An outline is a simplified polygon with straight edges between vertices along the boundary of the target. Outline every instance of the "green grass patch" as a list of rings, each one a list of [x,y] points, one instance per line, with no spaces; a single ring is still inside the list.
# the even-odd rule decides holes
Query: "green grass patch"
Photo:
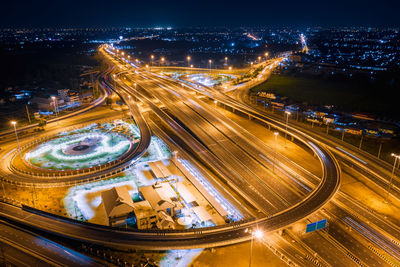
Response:
[[[273,92],[279,95],[289,97],[293,102],[300,103],[305,102],[314,105],[334,105],[347,112],[366,112],[373,113],[380,115],[393,117],[397,113],[396,109],[397,105],[392,95],[391,89],[384,86],[379,86],[376,84],[372,84],[368,81],[361,82],[347,81],[337,81],[329,79],[325,79],[308,77],[287,76],[274,74],[265,82],[251,89],[252,93],[262,91]]]
[[[354,102],[359,96],[351,90],[353,90],[350,85],[343,82],[338,82],[315,79],[299,77],[272,75],[267,81],[251,89],[252,92],[265,91],[273,92],[283,96],[287,96],[297,102],[307,102],[313,104],[326,104],[347,105]]]

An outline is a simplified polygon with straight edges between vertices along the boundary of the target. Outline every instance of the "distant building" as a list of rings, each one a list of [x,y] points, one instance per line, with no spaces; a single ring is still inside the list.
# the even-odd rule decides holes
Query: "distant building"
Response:
[[[158,217],[157,222],[156,224],[158,229],[175,229],[175,223],[171,216],[170,216],[163,211],[159,211],[161,212],[158,212]]]
[[[134,208],[134,212],[136,219],[138,229],[151,229],[156,227],[157,223],[157,215],[155,211],[147,200],[137,202],[133,204]]]
[[[153,209],[157,212],[161,211],[165,211],[168,215],[173,216],[176,212],[182,208],[182,206],[177,199],[177,195],[169,183],[161,183],[153,185],[139,188],[140,193],[142,194],[145,199],[149,202]]]
[[[57,90],[57,91],[59,98],[63,99],[64,101],[68,101],[68,92],[71,90],[69,89],[61,89]]]
[[[332,115],[327,115],[323,117],[323,122],[326,124],[330,124],[334,123],[335,119],[336,118]]]
[[[376,116],[372,114],[362,113],[353,113],[353,117],[358,119],[367,120],[374,121],[376,118]]]
[[[134,209],[134,204],[130,195],[126,187],[113,187],[112,189],[102,192],[101,195],[102,201],[110,226],[117,226],[126,223],[126,220],[133,215]]]
[[[54,101],[52,98],[35,97],[30,100],[30,104],[35,104],[37,105],[39,110],[44,111],[54,111]],[[62,100],[56,99],[58,107],[59,106],[61,106],[64,102],[64,100]]]

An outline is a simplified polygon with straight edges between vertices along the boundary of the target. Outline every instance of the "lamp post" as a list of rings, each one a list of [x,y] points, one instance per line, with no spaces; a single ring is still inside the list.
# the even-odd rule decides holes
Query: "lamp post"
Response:
[[[58,114],[57,105],[57,101],[55,100],[57,100],[55,96],[50,97],[52,98],[53,102],[56,115],[56,116],[58,122]]]
[[[395,158],[392,171],[390,180],[387,191],[387,195],[385,201],[387,203],[389,198],[390,192],[391,186],[392,188],[392,183],[393,179],[396,166],[398,158],[399,159],[400,159],[400,155],[399,155],[392,153],[391,156],[395,157]]]
[[[253,241],[254,237],[255,237],[260,240],[262,238],[263,234],[264,233],[260,230],[257,230],[251,233],[251,239],[250,254],[249,263],[249,267],[251,267],[252,260],[253,246]]]
[[[223,58],[225,59],[225,65],[228,65],[228,57]]]
[[[132,119],[131,103],[130,105],[131,99],[131,95],[128,95],[128,104],[129,112]]]
[[[20,146],[17,132],[16,125],[17,122],[16,121],[12,121],[11,124],[13,125],[16,137],[17,145],[20,157],[22,160],[22,156]]]
[[[187,55],[188,67],[190,66],[190,62],[191,58],[192,57],[188,56]]]
[[[267,60],[269,53],[267,52],[263,55],[265,55],[265,59]]]
[[[286,116],[286,120],[285,133],[285,145],[286,147],[286,142],[287,134],[288,120],[290,114],[291,116],[291,112],[287,111],[285,111]]]
[[[262,62],[261,61],[261,56],[259,56],[258,59],[258,63]]]
[[[163,56],[161,59],[161,63],[164,65],[165,58]]]
[[[274,151],[273,166],[273,171],[274,173],[276,159],[277,149],[277,138],[279,134],[279,132],[274,132],[274,137],[275,141],[274,146]]]
[[[209,65],[210,77],[211,75],[211,67],[212,61],[210,58],[209,60],[208,63],[209,61]]]
[[[151,55],[151,66],[153,66],[154,55]]]

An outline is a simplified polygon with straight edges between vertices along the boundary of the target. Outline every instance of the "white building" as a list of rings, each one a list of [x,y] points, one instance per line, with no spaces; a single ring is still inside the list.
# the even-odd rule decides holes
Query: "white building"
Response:
[[[150,229],[155,227],[157,223],[157,215],[156,213],[147,200],[137,202],[133,204],[134,206],[134,213],[136,217],[136,220],[138,229]]]
[[[121,225],[126,223],[127,218],[133,215],[134,208],[134,204],[130,195],[126,187],[114,187],[109,190],[103,191],[101,194],[102,201],[110,226],[116,226]]]
[[[177,201],[177,196],[175,192],[169,183],[161,183],[153,185],[139,188],[139,190],[143,196],[150,204],[153,209],[157,212],[161,211],[165,211],[168,215],[173,216],[176,212],[182,208],[182,206],[178,200]]]

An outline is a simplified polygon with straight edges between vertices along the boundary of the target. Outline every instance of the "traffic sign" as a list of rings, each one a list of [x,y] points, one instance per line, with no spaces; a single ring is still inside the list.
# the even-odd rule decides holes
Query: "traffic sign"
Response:
[[[306,233],[308,233],[321,229],[325,228],[327,224],[327,219],[323,219],[325,220],[320,220],[320,221],[309,224],[307,224],[306,231]]]

